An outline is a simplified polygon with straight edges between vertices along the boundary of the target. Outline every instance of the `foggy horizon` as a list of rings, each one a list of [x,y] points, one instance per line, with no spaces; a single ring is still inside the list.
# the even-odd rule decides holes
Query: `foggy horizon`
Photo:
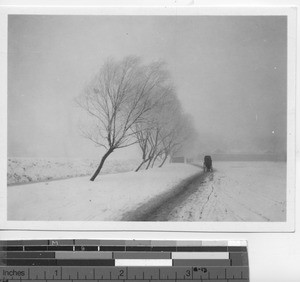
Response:
[[[128,55],[137,55],[147,63],[159,59],[165,62],[171,75],[184,111],[193,117],[193,122],[199,136],[199,142],[195,149],[195,155],[206,152],[266,154],[286,154],[287,132],[287,18],[282,16],[146,16],[39,16],[10,15],[8,21],[8,157],[65,158],[100,158],[104,151],[94,146],[92,142],[80,136],[79,125],[83,116],[74,100],[108,57],[120,59]],[[140,156],[139,148],[132,146],[128,148],[116,150],[110,158],[132,158]]]

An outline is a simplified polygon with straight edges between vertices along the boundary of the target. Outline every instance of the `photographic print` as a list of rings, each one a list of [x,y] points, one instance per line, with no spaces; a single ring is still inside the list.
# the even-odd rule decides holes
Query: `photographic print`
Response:
[[[97,222],[112,222],[113,226],[124,226],[125,222],[148,224],[164,223],[158,226],[175,226],[180,230],[180,224],[190,224],[190,229],[200,229],[208,223],[212,224],[214,230],[225,224],[255,224],[286,224],[293,215],[291,199],[294,186],[294,113],[290,112],[294,105],[294,63],[290,60],[295,55],[289,46],[296,43],[289,37],[290,17],[288,12],[266,13],[267,9],[262,13],[195,14],[187,12],[180,14],[108,14],[73,14],[19,13],[7,15],[7,110],[6,191],[4,199],[6,208],[6,221],[13,226],[19,222],[26,226],[26,222],[58,223],[62,226],[76,222],[88,223]]]

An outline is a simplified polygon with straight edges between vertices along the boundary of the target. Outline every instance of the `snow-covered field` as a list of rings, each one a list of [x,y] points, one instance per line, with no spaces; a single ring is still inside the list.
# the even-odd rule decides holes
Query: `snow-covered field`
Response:
[[[7,181],[8,185],[52,180],[57,179],[75,177],[90,175],[96,170],[100,160],[80,159],[55,159],[47,158],[49,159],[27,158],[9,158],[7,165]],[[103,168],[102,173],[114,173],[130,171],[136,169],[139,163],[139,160],[110,160],[108,159]]]
[[[48,182],[44,182],[13,186],[8,186],[8,220],[55,220],[82,221],[120,220],[125,213],[132,211],[156,197],[171,190],[179,183],[183,180],[195,174],[199,173],[199,168],[191,165],[181,164],[168,164],[161,168],[154,168],[150,170],[145,170],[137,172],[127,172],[116,174],[108,174],[102,175],[93,182],[89,181],[89,177],[81,177]]]
[[[215,172],[209,173],[203,185],[192,195],[183,201],[171,211],[168,211],[168,216],[164,220],[177,221],[261,221],[286,221],[286,163],[282,162],[215,162],[214,165]]]

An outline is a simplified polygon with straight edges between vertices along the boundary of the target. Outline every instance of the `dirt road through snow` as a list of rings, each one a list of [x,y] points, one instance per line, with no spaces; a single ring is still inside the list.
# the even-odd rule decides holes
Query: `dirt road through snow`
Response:
[[[152,216],[149,219],[152,221],[168,221],[181,220],[185,221],[198,220],[202,220],[203,211],[205,210],[206,206],[210,204],[211,199],[210,198],[215,188],[211,184],[214,176],[214,172],[210,172],[202,175],[200,179],[194,183],[189,184],[192,188],[188,187],[184,187],[188,190],[191,190],[191,193],[190,193],[184,197],[179,198],[174,201],[169,202]]]
[[[143,205],[142,205],[137,209],[132,211],[125,214],[122,220],[127,221],[167,221],[170,211],[177,207],[196,192],[198,191],[207,176],[201,172],[197,174],[185,180],[184,180],[171,190],[166,193],[159,195],[155,198]]]
[[[166,199],[158,205],[148,208],[148,212],[140,213],[141,210],[147,210],[147,203],[135,213],[140,215],[136,218],[132,217],[132,220],[149,221],[253,221],[257,222],[264,221],[284,221],[286,216],[285,163],[257,162],[238,162],[220,163],[215,163],[215,171],[199,175],[192,181],[181,187],[181,192]]]

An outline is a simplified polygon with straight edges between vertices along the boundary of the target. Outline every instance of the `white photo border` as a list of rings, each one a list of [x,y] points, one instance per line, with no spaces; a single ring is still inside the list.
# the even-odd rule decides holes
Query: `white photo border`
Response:
[[[0,126],[1,130],[0,135],[0,229],[11,230],[44,230],[89,231],[172,231],[195,232],[293,232],[295,228],[295,198],[296,176],[296,69],[297,33],[296,24],[297,8],[293,7],[214,7],[154,7],[49,7],[0,7]],[[287,16],[288,22],[288,48],[287,89],[287,122],[287,213],[285,222],[162,222],[151,222],[89,221],[7,221],[7,214],[7,56],[8,18],[9,14],[18,15],[112,15],[141,15],[146,16],[150,15],[189,16],[218,15],[222,16],[237,15],[241,16],[258,15],[277,15]]]

